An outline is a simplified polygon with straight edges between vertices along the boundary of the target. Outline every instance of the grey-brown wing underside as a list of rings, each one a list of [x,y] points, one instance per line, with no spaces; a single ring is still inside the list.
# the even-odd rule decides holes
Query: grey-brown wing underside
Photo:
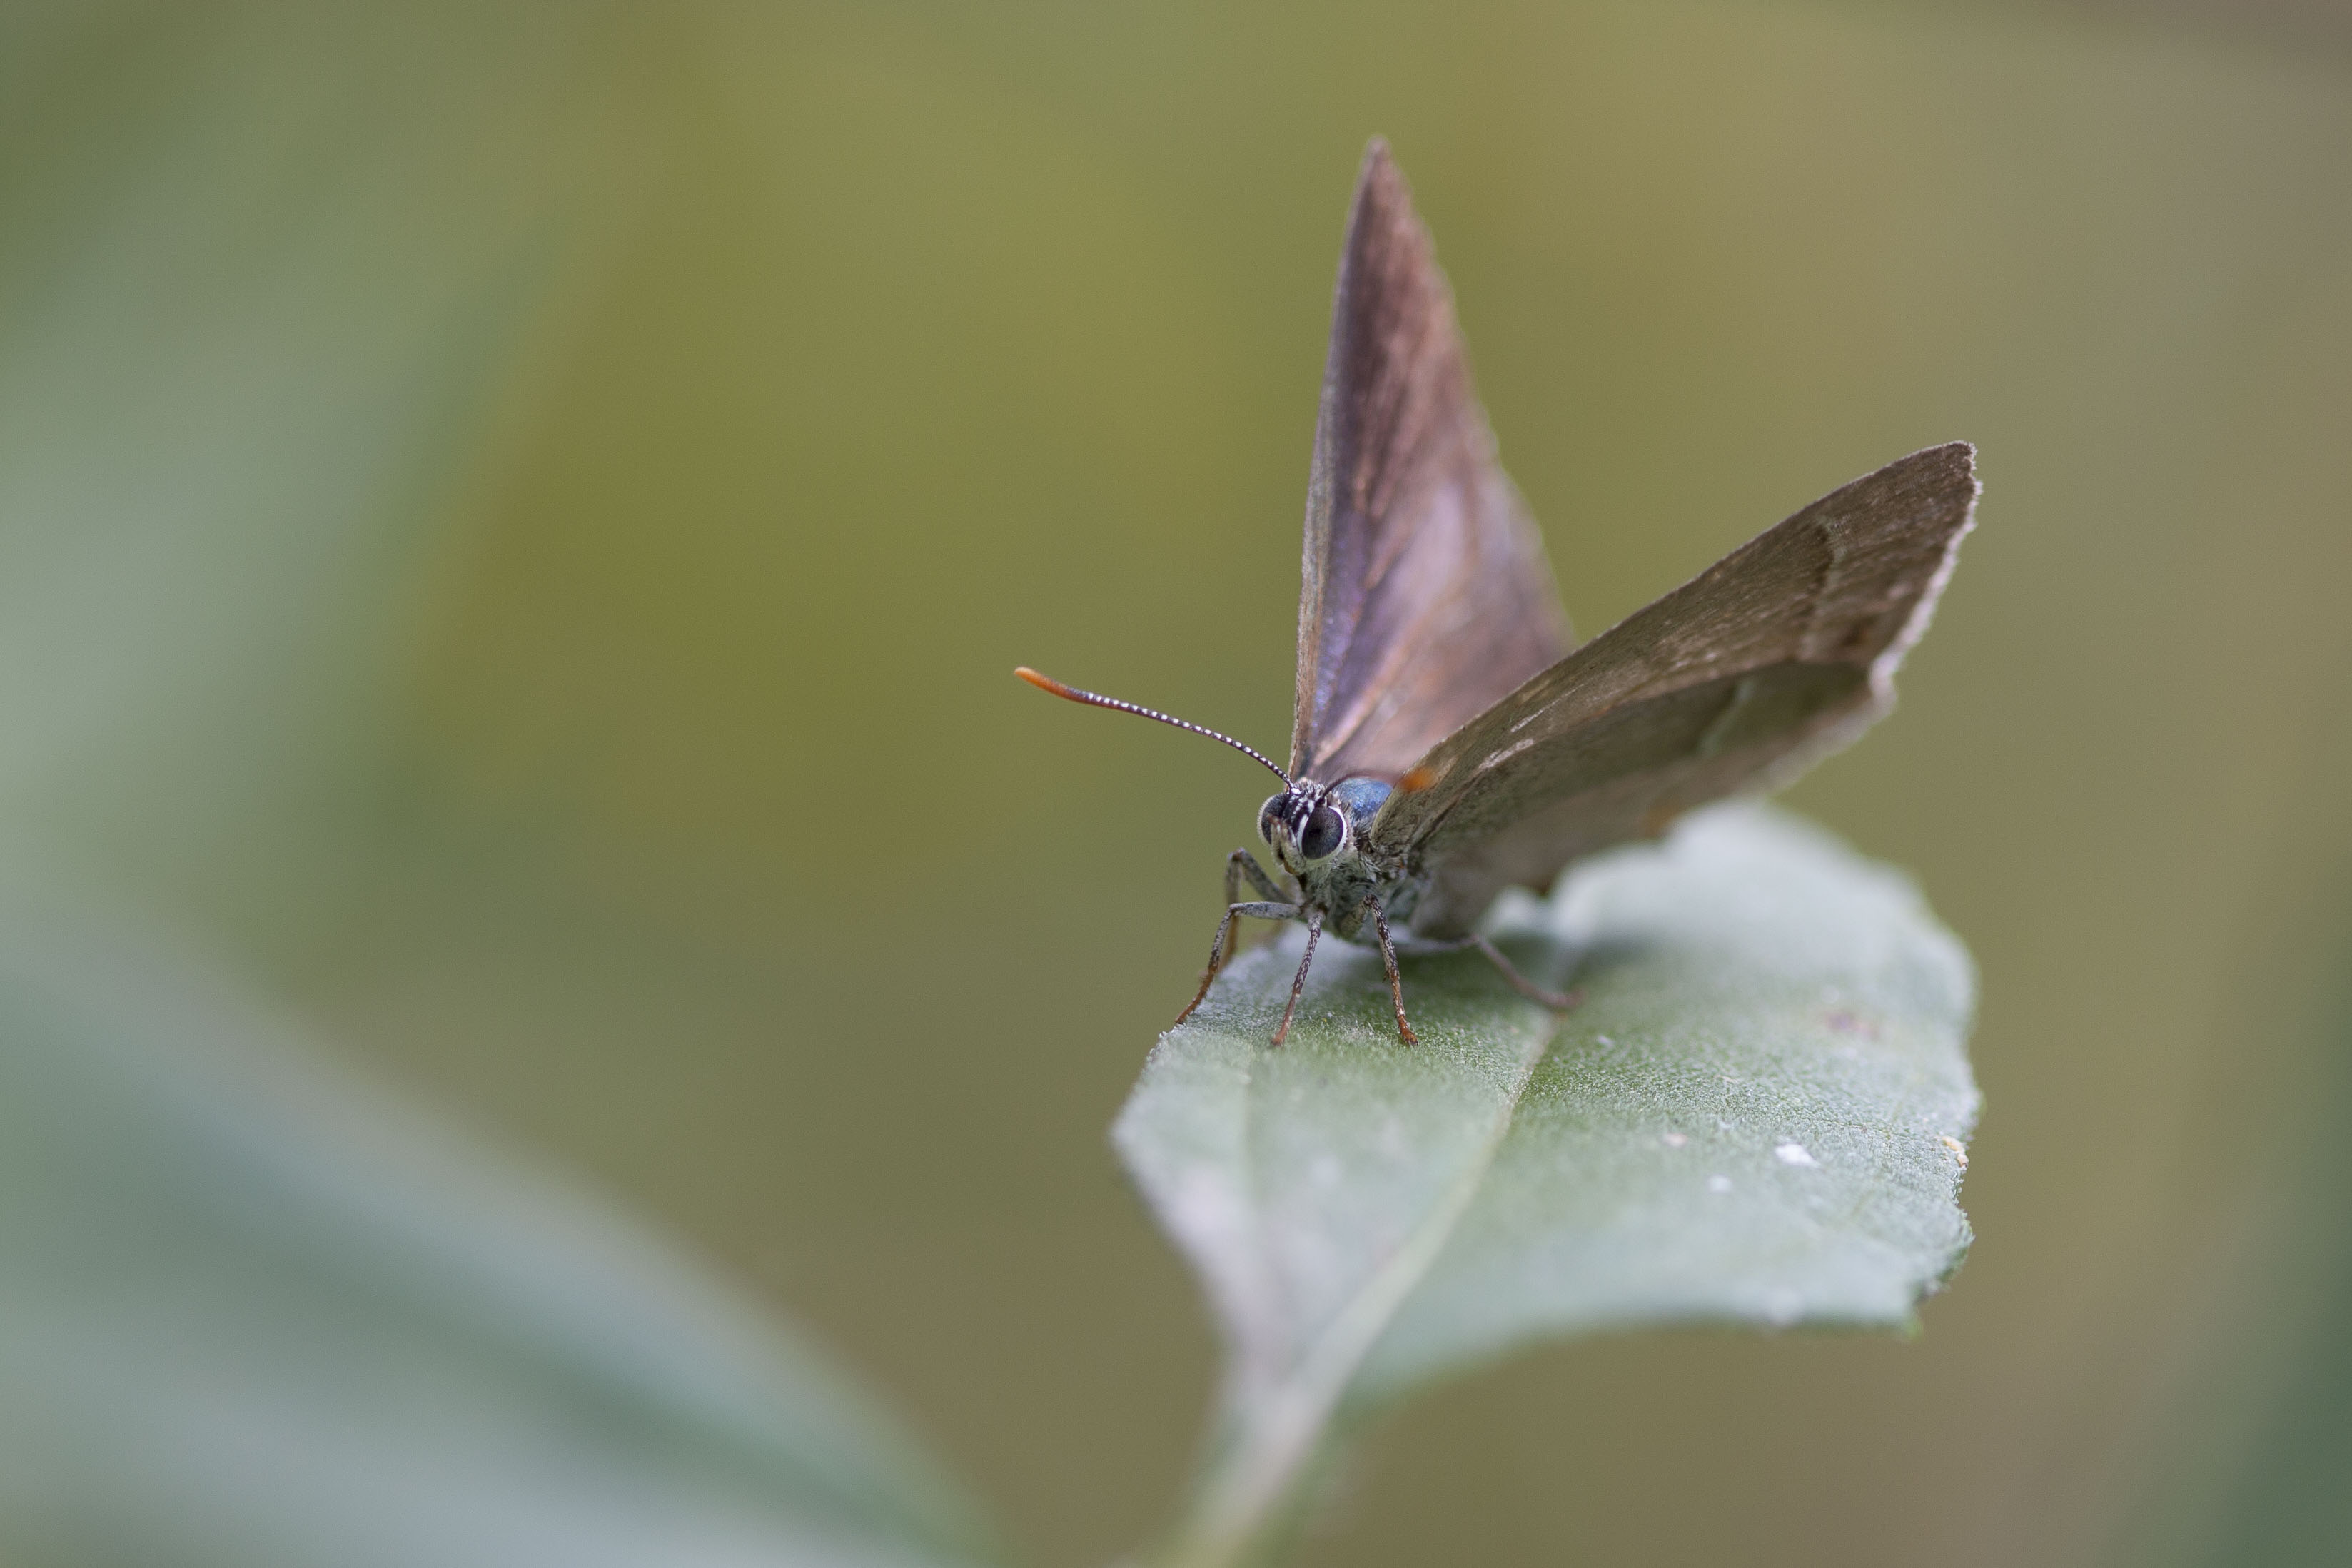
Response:
[[[1363,160],[1344,246],[1310,478],[1305,535],[1291,775],[1328,783],[1357,773],[1394,779],[1431,747],[1564,653],[1570,640],[1537,529],[1496,458],[1494,440],[1475,393],[1444,277],[1386,145],[1375,139]]]
[[[1891,706],[1895,667],[1925,628],[1970,524],[1977,493],[1972,446],[1955,443],[1909,455],[1815,502],[1532,679],[1432,749],[1370,824],[1370,844],[1431,876],[1412,927],[1424,936],[1460,935],[1507,884],[1543,889],[1569,861],[1625,840],[1654,835],[1679,812],[1739,789],[1774,787],[1857,735]]]

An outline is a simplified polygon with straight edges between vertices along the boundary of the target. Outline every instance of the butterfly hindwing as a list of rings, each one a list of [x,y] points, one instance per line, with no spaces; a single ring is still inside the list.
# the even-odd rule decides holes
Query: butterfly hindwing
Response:
[[[1926,626],[1971,519],[1977,490],[1971,446],[1954,443],[1909,455],[1817,501],[1527,682],[1441,741],[1413,765],[1367,831],[1370,846],[1430,877],[1412,925],[1424,936],[1458,936],[1507,884],[1543,889],[1569,861],[1624,841],[1655,834],[1680,811],[1744,789],[1776,786],[1861,732],[1891,705],[1895,667]]]
[[[1566,653],[1570,640],[1536,527],[1496,458],[1494,438],[1476,398],[1444,276],[1385,144],[1375,140],[1363,161],[1344,246],[1310,478],[1305,539],[1291,775],[1328,783],[1357,773],[1394,779],[1426,750]]]

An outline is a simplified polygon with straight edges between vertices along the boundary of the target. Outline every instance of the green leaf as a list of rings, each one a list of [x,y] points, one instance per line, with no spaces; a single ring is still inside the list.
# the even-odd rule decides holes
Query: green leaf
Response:
[[[1190,1513],[1164,1560],[1209,1564],[1253,1559],[1286,1525],[1328,1434],[1414,1385],[1547,1336],[1664,1323],[1911,1325],[1916,1301],[1956,1268],[1970,1235],[1956,1198],[1978,1099],[1963,1051],[1973,992],[1969,960],[1906,880],[1787,815],[1740,804],[1689,817],[1663,844],[1617,851],[1576,869],[1547,904],[1522,897],[1501,911],[1496,934],[1536,978],[1581,987],[1583,1004],[1558,1018],[1510,992],[1475,953],[1406,965],[1407,998],[1423,1046],[1399,1045],[1376,955],[1326,944],[1286,1045],[1267,1048],[1304,934],[1237,963],[1192,1022],[1162,1037],[1116,1127],[1115,1143],[1161,1223],[1201,1274],[1228,1349],[1220,1416]]]
[[[87,914],[0,907],[0,1557],[14,1564],[464,1568],[521,1563],[931,1568],[991,1560],[987,1539],[961,1497],[829,1365],[637,1229],[535,1172],[331,1071],[289,1031],[194,967]]]

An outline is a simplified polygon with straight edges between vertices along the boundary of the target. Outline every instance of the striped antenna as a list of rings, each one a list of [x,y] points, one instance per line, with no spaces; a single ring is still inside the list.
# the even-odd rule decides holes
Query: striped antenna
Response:
[[[1132,714],[1213,738],[1252,758],[1280,777],[1287,788],[1293,782],[1286,772],[1257,750],[1226,735],[1147,707],[1069,686],[1023,665],[1015,670],[1015,675],[1035,687],[1070,701]]]

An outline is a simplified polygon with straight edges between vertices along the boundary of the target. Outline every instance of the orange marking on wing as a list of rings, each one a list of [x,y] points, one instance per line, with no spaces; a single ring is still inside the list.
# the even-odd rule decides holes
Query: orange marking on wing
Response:
[[[1652,806],[1645,813],[1640,824],[1639,832],[1643,837],[1654,838],[1663,835],[1683,812],[1684,808],[1676,804],[1660,803]]]

